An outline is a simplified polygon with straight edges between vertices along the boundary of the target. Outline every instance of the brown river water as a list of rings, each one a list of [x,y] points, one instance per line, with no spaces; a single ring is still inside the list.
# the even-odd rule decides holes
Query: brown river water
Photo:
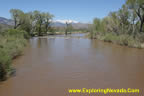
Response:
[[[70,96],[67,91],[67,89],[72,88],[130,88],[139,88],[142,95],[138,96],[144,96],[143,92],[144,88],[144,49],[139,49],[124,47],[118,45],[107,43],[101,41],[82,38],[83,34],[77,34],[70,37],[60,36],[52,36],[44,37],[38,38],[40,37],[35,37],[29,40],[29,45],[24,49],[24,54],[13,61],[13,65],[16,69],[16,76],[9,78],[7,81],[0,83],[0,96]],[[136,94],[132,96],[139,95]],[[74,96],[76,95],[71,95]]]

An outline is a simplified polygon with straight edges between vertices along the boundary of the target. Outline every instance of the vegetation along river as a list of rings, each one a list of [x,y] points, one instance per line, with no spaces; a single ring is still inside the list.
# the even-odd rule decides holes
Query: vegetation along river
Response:
[[[124,47],[117,45],[106,43],[102,41],[88,39],[81,37],[85,34],[75,34],[71,36],[61,36],[35,37],[31,38],[28,45],[25,49],[24,54],[13,61],[13,65],[16,69],[16,75],[4,82],[0,83],[0,96],[64,96],[68,93],[67,90],[69,88],[138,88],[143,91],[144,87],[144,49],[139,49]]]

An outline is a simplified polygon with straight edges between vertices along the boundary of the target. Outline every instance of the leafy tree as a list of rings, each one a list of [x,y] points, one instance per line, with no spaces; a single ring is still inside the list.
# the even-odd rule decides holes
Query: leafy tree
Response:
[[[71,24],[68,20],[66,23],[65,33],[67,36],[68,32],[71,34],[73,29],[72,22]]]
[[[29,12],[27,13],[27,17],[29,20],[29,26],[31,29],[30,30],[30,34],[33,35],[34,33],[35,31],[36,33],[36,20],[34,12]]]
[[[25,13],[22,11],[18,9],[11,9],[10,11],[12,15],[12,17],[14,21],[14,29],[18,29],[17,28],[21,30],[23,30],[27,32],[31,35],[35,34],[33,33],[38,33],[39,36],[43,35],[45,33],[46,35],[49,28],[50,30],[50,24],[52,20],[53,17],[55,17],[51,14],[47,12],[48,13],[38,11],[36,10],[32,12]]]
[[[42,14],[44,15],[44,20],[45,32],[46,34],[48,31],[48,29],[51,29],[50,26],[52,19],[54,16],[47,12],[47,13]]]
[[[99,35],[100,33],[101,21],[100,19],[96,18],[95,18],[93,22],[94,30],[93,35],[96,36],[94,35]]]
[[[69,34],[68,33],[68,24],[69,26],[68,22],[66,22],[66,26],[65,35]]]
[[[118,33],[122,34],[129,33],[129,27],[130,29],[129,24],[130,26],[129,19],[130,15],[128,9],[124,4],[120,10],[119,10],[117,15],[119,24],[119,29],[122,29],[118,31],[120,32]]]
[[[54,16],[48,13],[41,12],[36,10],[36,11],[33,12],[34,24],[35,22],[36,30],[38,31],[38,35],[41,36],[42,35],[42,29],[42,28],[46,29],[44,30],[43,31],[45,31],[45,34],[47,32],[50,27],[50,22],[51,24],[52,19]]]
[[[25,13],[23,19],[23,24],[20,25],[18,29],[23,30],[29,33],[29,35],[31,35],[31,31],[32,27],[31,24],[31,20],[30,19],[32,18],[30,18],[28,13]]]
[[[144,0],[127,0],[126,4],[131,11],[132,9],[134,13],[135,12],[138,17],[140,21],[140,25],[139,32],[143,32],[144,18]]]
[[[24,16],[25,18],[24,12],[18,9],[11,9],[10,12],[12,16],[12,18],[14,21],[14,29],[16,29],[21,25],[24,23]]]
[[[35,12],[34,10],[34,17],[36,25],[36,28],[38,32],[38,35],[41,36],[42,34],[41,35],[43,20],[44,22],[44,16],[42,12],[41,14],[41,12],[36,10]]]

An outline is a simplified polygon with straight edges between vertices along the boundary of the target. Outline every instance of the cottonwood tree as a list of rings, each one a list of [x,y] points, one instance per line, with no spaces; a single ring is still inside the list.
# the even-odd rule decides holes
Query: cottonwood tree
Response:
[[[50,28],[50,25],[52,21],[52,19],[54,16],[47,12],[47,13],[42,14],[44,15],[44,21],[45,33],[47,33]]]
[[[66,22],[66,26],[65,35],[69,34],[68,33],[68,22]]]
[[[31,12],[25,13],[22,11],[18,9],[11,9],[10,12],[12,16],[12,18],[14,21],[14,29],[18,29],[17,28],[21,30],[25,30],[27,32],[31,35],[33,35],[34,31],[36,34],[37,32],[39,36],[43,35],[43,33],[47,33],[48,29],[50,29],[50,24],[52,20],[53,17],[55,17],[51,14],[47,12],[48,13],[38,11],[36,10]]]
[[[14,21],[14,29],[16,29],[21,25],[24,23],[24,16],[25,18],[24,12],[18,9],[11,9],[10,11],[12,18]]]
[[[127,7],[124,5],[123,5],[121,9],[118,11],[117,15],[119,23],[119,27],[121,27],[118,29],[121,29],[119,33],[124,34],[124,33],[128,33],[129,31],[130,26],[128,25],[130,25],[129,20],[130,14]],[[127,31],[126,32],[126,30],[127,30]]]
[[[72,22],[71,24],[68,20],[66,23],[65,35],[66,34],[67,35],[69,31],[70,33],[70,35],[73,29]]]
[[[144,18],[144,0],[127,0],[126,4],[131,11],[132,9],[134,13],[135,12],[137,15],[140,21],[140,23],[139,32],[143,32]]]
[[[23,25],[22,23],[19,27],[19,29],[24,30],[29,33],[30,36],[31,34],[31,28],[32,30],[31,22],[31,18],[30,18],[28,13],[25,13],[23,19]]]
[[[94,27],[93,32],[94,37],[95,36],[100,34],[99,30],[101,25],[101,20],[99,18],[95,18],[93,21],[93,29]]]
[[[42,31],[46,31],[45,32],[46,34],[49,28],[50,28],[50,24],[52,20],[52,19],[54,16],[48,13],[41,12],[36,10],[36,11],[33,12],[34,16],[33,14],[35,25],[36,23],[36,29],[38,30],[38,34],[39,36],[42,35]],[[42,30],[42,29],[43,29],[44,30]]]
[[[34,11],[34,17],[36,22],[34,23],[36,23],[36,27],[38,31],[38,35],[41,36],[42,34],[42,26],[44,19],[44,14],[39,11],[35,10],[37,11]]]

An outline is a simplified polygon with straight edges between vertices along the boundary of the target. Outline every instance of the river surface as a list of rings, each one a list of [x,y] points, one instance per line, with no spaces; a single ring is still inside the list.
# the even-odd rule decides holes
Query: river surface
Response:
[[[142,49],[129,48],[116,45],[96,40],[92,40],[84,38],[82,38],[83,34],[75,34],[71,36],[59,36],[37,37],[30,39],[29,44],[24,50],[24,54],[13,61],[13,65],[16,69],[16,76],[10,78],[6,81],[0,84],[0,96],[69,96],[67,90],[69,88],[139,88],[142,94],[144,95],[142,92],[144,89],[144,50]]]

